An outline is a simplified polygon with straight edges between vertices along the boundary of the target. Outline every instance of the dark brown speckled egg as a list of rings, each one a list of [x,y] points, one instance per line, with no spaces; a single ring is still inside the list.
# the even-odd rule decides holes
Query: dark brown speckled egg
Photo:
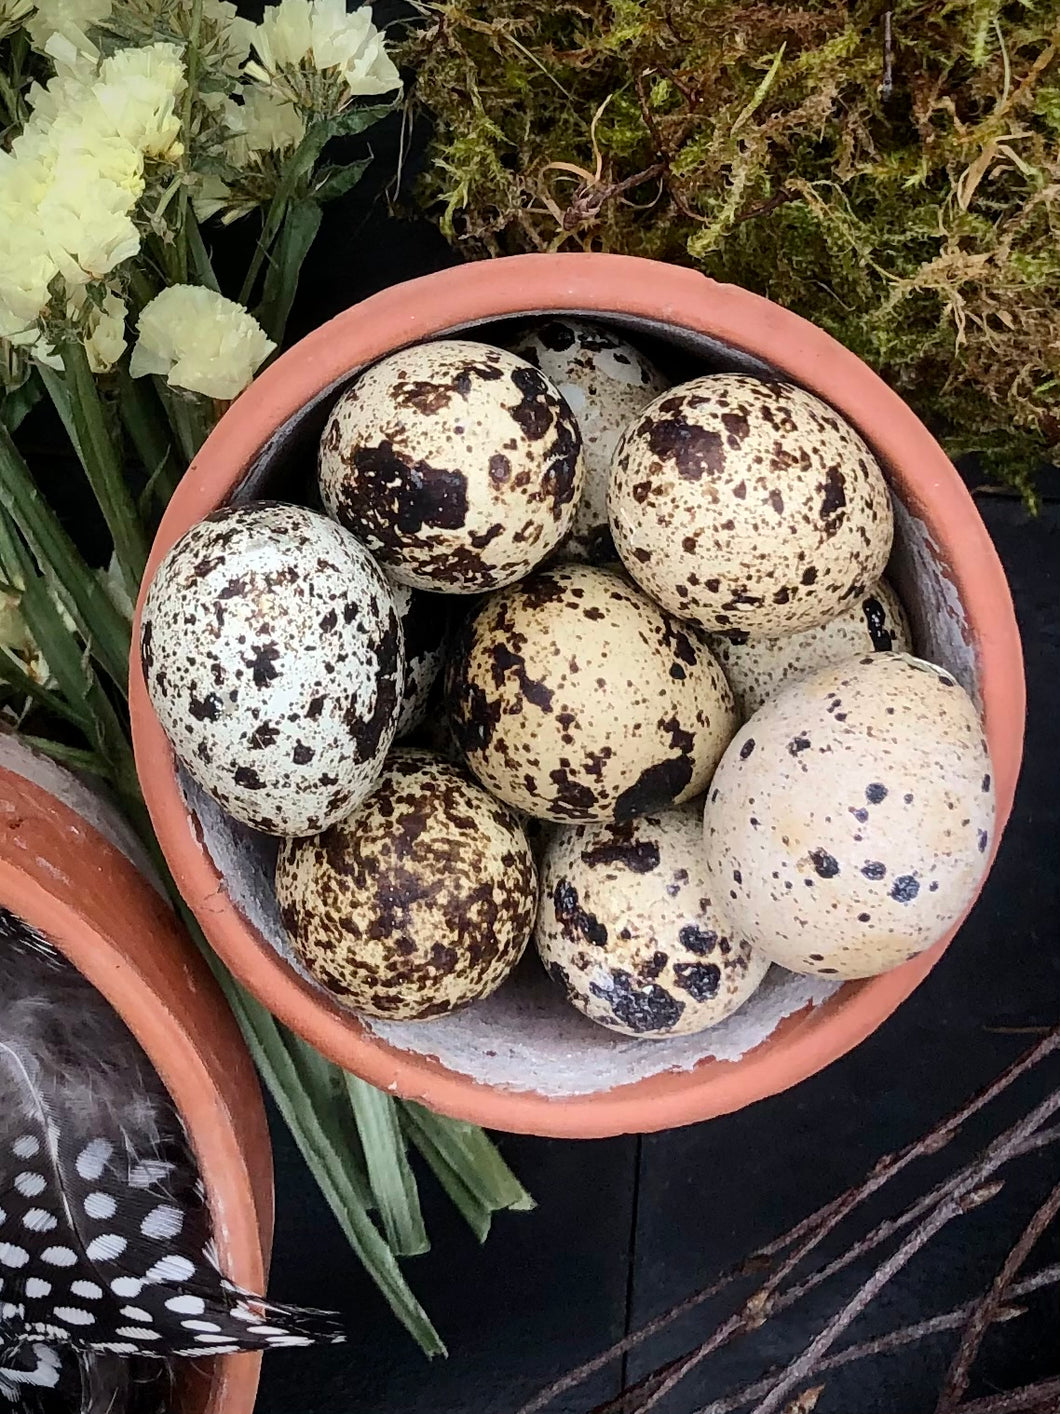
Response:
[[[155,573],[143,610],[140,649],[146,686],[164,732],[190,775],[234,818],[258,830],[277,835],[311,834],[345,815],[371,788],[394,737],[403,689],[402,630],[388,583],[364,547],[329,519],[299,506],[260,501],[249,506],[219,510],[189,530],[171,549]]]
[[[651,1038],[696,1033],[714,1025],[739,1008],[756,989],[770,963],[745,942],[731,939],[712,899],[703,861],[701,810],[694,804],[625,822],[602,822],[557,828],[548,844],[541,869],[541,900],[534,936],[543,965],[573,1005],[592,1021],[622,1034]]]
[[[692,798],[703,791],[737,723],[732,695],[718,664],[700,636],[664,612],[619,572],[573,563],[541,571],[523,583],[490,596],[456,637],[447,678],[447,696],[454,737],[474,775],[493,793],[528,815],[561,821],[626,818]]]
[[[394,578],[414,588],[469,595],[503,586],[521,578],[553,551],[569,530],[582,489],[584,471],[579,430],[571,410],[544,374],[510,352],[466,340],[442,340],[397,352],[362,373],[335,406],[320,443],[320,490],[328,512],[366,543]]]
[[[661,395],[633,422],[616,453],[609,490],[609,516],[616,549],[630,574],[663,608],[710,631],[741,631],[752,637],[780,636],[820,624],[848,609],[884,572],[893,538],[893,509],[881,469],[861,437],[826,403],[794,385],[731,373],[701,377]]]
[[[411,1020],[441,1015],[494,992],[520,959],[533,926],[537,899],[536,868],[526,839],[514,814],[467,778],[463,770],[425,751],[397,748],[388,759],[374,791],[351,815],[316,838],[286,842],[276,866],[276,888],[282,919],[295,952],[308,970],[344,1004],[374,1017]]]

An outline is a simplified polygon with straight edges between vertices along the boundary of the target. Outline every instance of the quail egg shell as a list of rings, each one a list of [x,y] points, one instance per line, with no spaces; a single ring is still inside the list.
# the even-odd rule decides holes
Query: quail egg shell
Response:
[[[573,413],[545,375],[508,351],[465,340],[443,340],[402,350],[363,372],[336,404],[320,444],[320,488],[327,511],[366,543],[395,579],[415,588],[468,595],[507,585],[523,577],[561,542],[571,525],[585,476],[580,435]]]
[[[701,809],[694,804],[623,822],[599,822],[558,827],[542,864],[541,899],[534,937],[543,964],[574,1006],[593,1021],[622,1034],[651,1038],[694,1033],[716,1024],[741,1006],[758,986],[770,963],[744,941],[733,941],[713,904],[704,866]]]
[[[856,978],[877,974],[906,961],[946,936],[970,906],[988,867],[995,811],[991,764],[978,713],[970,697],[947,671],[907,655],[879,652],[830,666],[783,689],[752,716],[732,740],[711,784],[705,816],[706,865],[713,895],[736,937],[753,943],[772,960],[793,971]]]
[[[551,318],[523,331],[512,345],[513,351],[542,371],[556,387],[576,417],[581,432],[585,464],[585,483],[570,532],[557,553],[559,560],[606,564],[616,557],[608,523],[607,493],[613,455],[623,432],[641,410],[668,387],[667,381],[648,359],[613,330],[574,319]]]
[[[743,719],[748,717],[785,685],[816,670],[871,651],[908,652],[912,647],[909,623],[895,590],[882,579],[856,603],[824,624],[780,637],[747,640],[743,634],[709,636],[710,646],[724,669]]]
[[[531,816],[557,820],[624,819],[701,794],[736,725],[733,697],[719,666],[700,637],[660,609],[620,573],[576,563],[547,569],[518,585],[490,596],[460,632],[448,667],[447,694],[455,739],[475,776],[498,797]]]
[[[410,1020],[442,1015],[496,990],[519,961],[532,930],[536,908],[537,872],[525,837],[513,813],[469,780],[463,770],[429,753],[400,747],[391,754],[371,795],[346,818],[314,838],[285,842],[276,867],[276,889],[282,920],[296,954],[309,971],[345,1005],[374,1017]]]
[[[404,689],[395,738],[401,740],[422,725],[426,718],[431,691],[444,663],[449,624],[448,607],[442,596],[424,594],[388,578],[397,611],[402,625],[405,653]]]
[[[151,583],[142,614],[140,648],[145,681],[155,711],[175,753],[194,780],[236,820],[272,835],[315,833],[346,814],[370,791],[395,733],[403,686],[402,631],[388,584],[368,552],[350,534],[326,518],[299,506],[261,502],[244,507],[221,509],[190,529],[168,552]]]
[[[617,451],[608,492],[610,521],[616,549],[632,577],[665,609],[710,631],[740,630],[752,638],[778,636],[813,627],[843,612],[881,578],[894,536],[890,496],[878,463],[858,434],[820,399],[790,384],[730,373],[700,377],[659,397],[632,423]]]

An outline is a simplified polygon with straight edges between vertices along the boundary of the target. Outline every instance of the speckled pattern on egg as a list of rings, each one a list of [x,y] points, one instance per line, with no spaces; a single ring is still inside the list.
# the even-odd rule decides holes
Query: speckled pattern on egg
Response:
[[[732,696],[721,670],[701,638],[658,608],[620,573],[586,565],[566,565],[542,571],[521,584],[491,596],[460,632],[450,661],[446,692],[456,741],[474,774],[495,794],[526,814],[558,820],[623,819],[690,798],[703,791],[736,724]]]
[[[459,594],[480,592],[507,585],[524,576],[559,544],[571,525],[584,478],[580,435],[573,413],[541,372],[510,352],[467,340],[442,340],[397,352],[362,373],[339,401],[329,419],[320,446],[320,488],[327,511],[365,542],[396,579],[413,587]]]
[[[402,625],[405,653],[404,688],[395,739],[401,740],[422,725],[426,717],[430,693],[444,663],[449,629],[448,604],[442,596],[424,594],[388,577],[397,612]]]
[[[716,899],[736,936],[752,941],[771,959],[794,971],[854,978],[878,974],[909,959],[945,936],[971,903],[987,868],[995,811],[991,763],[975,705],[948,672],[905,655],[879,652],[827,668],[787,687],[765,704],[734,737],[713,779],[705,814],[706,863]]]
[[[899,598],[887,581],[882,579],[855,604],[825,624],[781,637],[749,640],[738,632],[731,639],[721,635],[711,635],[708,640],[728,679],[742,717],[746,719],[782,687],[814,671],[864,653],[884,651],[907,652],[913,648],[908,620]]]
[[[661,396],[643,412],[624,437],[615,458],[609,493],[610,525],[620,557],[639,584],[666,609],[711,631],[741,630],[754,637],[777,636],[814,626],[842,612],[882,576],[893,538],[892,503],[878,463],[858,434],[821,400],[792,385],[733,373],[698,378]]]
[[[262,501],[246,507],[221,509],[193,527],[170,550],[153,579],[141,619],[141,659],[150,699],[173,749],[193,778],[232,816],[256,829],[279,835],[309,834],[342,816],[369,792],[393,738],[403,685],[402,632],[388,584],[366,550],[344,530],[322,516],[297,506]]]
[[[556,553],[559,560],[605,564],[616,558],[608,522],[607,497],[613,454],[624,431],[643,408],[667,388],[667,381],[648,359],[612,329],[578,320],[558,317],[539,322],[521,333],[511,345],[513,351],[542,371],[551,380],[574,413],[581,431],[585,464],[585,483],[570,532]]]
[[[624,1034],[647,1038],[696,1033],[724,1019],[745,1002],[768,971],[769,962],[743,941],[734,942],[712,903],[703,861],[701,810],[694,804],[625,822],[602,822],[559,827],[552,838],[542,865],[541,898],[534,938],[544,966],[575,1007],[596,1023]]]
[[[391,753],[374,792],[350,816],[315,838],[285,843],[277,863],[276,888],[283,922],[295,951],[314,976],[347,1006],[376,1017],[411,1020],[441,1015],[494,991],[519,961],[534,924],[538,878],[529,847],[514,814],[468,779],[462,770],[426,752],[402,748]]]

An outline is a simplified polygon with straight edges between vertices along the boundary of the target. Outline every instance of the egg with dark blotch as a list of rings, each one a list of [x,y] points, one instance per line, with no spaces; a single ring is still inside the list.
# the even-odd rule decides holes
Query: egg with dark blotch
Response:
[[[692,798],[704,790],[736,724],[732,695],[719,666],[700,637],[660,609],[621,574],[601,568],[575,564],[553,567],[488,598],[457,635],[448,669],[446,693],[455,740],[473,773],[490,791],[527,815],[554,820],[624,819]]]
[[[471,595],[520,580],[556,548],[571,526],[585,476],[580,435],[572,411],[541,371],[507,351],[467,340],[442,340],[401,350],[361,373],[335,406],[320,442],[319,473],[321,494],[328,513],[359,537],[396,579],[413,588]]]
[[[534,937],[543,965],[570,1002],[593,1022],[626,1035],[651,1038],[698,1033],[737,1011],[758,987],[770,963],[744,941],[732,940],[713,903],[703,861],[701,809],[694,804],[625,822],[601,822],[556,828],[541,868],[541,897]]]
[[[732,739],[708,792],[704,825],[707,869],[713,895],[734,936],[752,943],[772,960],[795,972],[850,978],[870,977],[909,960],[945,937],[970,907],[988,867],[995,820],[994,775],[976,705],[948,671],[906,655],[879,652],[821,670],[772,697]]]
[[[140,652],[147,691],[164,732],[187,773],[232,817],[253,828],[275,835],[313,834],[347,813],[370,791],[395,734],[403,689],[403,635],[388,583],[364,547],[335,523],[302,507],[269,501],[217,511],[189,530],[166,554],[151,583],[141,617]]]
[[[404,687],[395,738],[400,740],[419,728],[424,723],[432,690],[440,674],[445,658],[449,627],[448,605],[442,596],[422,593],[390,579],[395,606],[402,625],[405,653]]]
[[[616,548],[628,571],[647,593],[669,611],[712,632],[739,630],[751,637],[774,637],[810,628],[840,614],[877,582],[886,565],[893,537],[893,514],[888,490],[877,461],[858,433],[824,402],[794,385],[735,374],[700,377],[662,395],[630,426],[616,453],[609,490],[609,518]]]
[[[819,669],[868,652],[907,652],[913,648],[908,620],[896,592],[882,579],[852,606],[825,624],[780,637],[748,640],[739,633],[731,639],[721,635],[711,635],[708,640],[730,683],[742,718],[747,718],[782,688]]]
[[[298,959],[343,1005],[377,1018],[415,1020],[446,1014],[496,990],[519,961],[533,927],[537,897],[536,868],[527,842],[514,814],[468,779],[463,770],[429,753],[400,747],[390,755],[373,792],[352,814],[317,837],[284,843],[276,866],[276,892],[283,923]]]
[[[612,329],[571,318],[555,317],[535,324],[520,333],[511,344],[512,351],[538,368],[551,380],[575,415],[581,432],[585,465],[585,482],[570,531],[556,553],[557,560],[606,564],[616,558],[608,523],[607,494],[613,456],[622,435],[637,414],[669,385],[654,364]]]

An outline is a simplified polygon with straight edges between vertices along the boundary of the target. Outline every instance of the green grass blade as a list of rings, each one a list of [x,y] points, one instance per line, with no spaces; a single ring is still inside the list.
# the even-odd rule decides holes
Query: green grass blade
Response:
[[[336,1151],[318,1119],[318,1105],[327,1106],[322,1096],[299,1104],[304,1084],[287,1043],[270,1014],[245,994],[229,976],[222,981],[253,1057],[310,1170],[350,1244],[395,1314],[428,1356],[446,1354],[443,1342],[403,1277],[393,1252],[375,1227],[347,1171],[348,1159]],[[303,1043],[291,1037],[296,1053]]]
[[[64,718],[76,726],[84,728],[87,718],[76,704],[72,704],[60,693],[50,690],[27,674],[15,655],[0,644],[0,678],[16,691],[31,699],[38,705]]]
[[[481,1242],[488,1234],[492,1212],[508,1209],[527,1211],[535,1206],[534,1201],[512,1172],[492,1140],[477,1126],[442,1117],[411,1101],[400,1101],[400,1113],[403,1126]]]
[[[398,1256],[421,1255],[429,1250],[430,1243],[424,1226],[415,1177],[408,1162],[405,1135],[400,1126],[396,1103],[391,1096],[348,1073],[344,1075],[345,1088],[361,1139],[374,1200],[388,1243]]]

